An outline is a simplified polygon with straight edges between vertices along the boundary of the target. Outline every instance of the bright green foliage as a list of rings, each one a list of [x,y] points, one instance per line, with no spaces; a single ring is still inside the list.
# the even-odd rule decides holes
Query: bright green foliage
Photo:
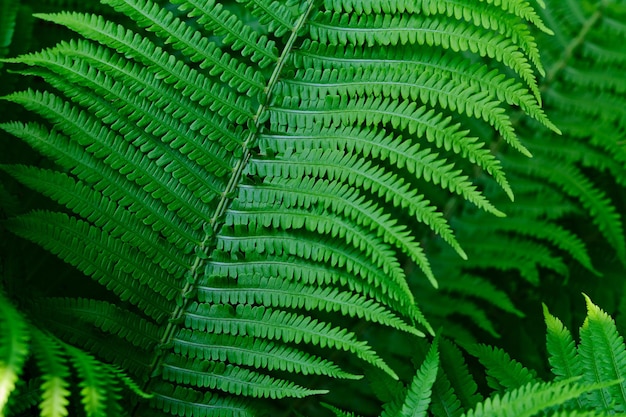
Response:
[[[492,416],[496,417],[513,415],[523,417],[536,415],[542,411],[547,411],[558,405],[565,403],[568,400],[575,398],[588,391],[601,389],[607,384],[601,385],[582,385],[574,384],[567,380],[562,382],[528,384],[514,390],[508,392],[501,396],[497,395],[480,404],[474,409],[464,414],[463,417],[467,417]],[[608,414],[602,414],[596,411],[590,411],[586,415],[600,416]],[[580,415],[576,412],[565,412],[561,415],[572,416]]]
[[[16,387],[16,383],[23,370],[23,366],[28,352],[28,341],[29,337],[27,325],[22,316],[14,308],[2,293],[0,293],[0,373],[0,415],[4,417],[4,410],[10,395]]]
[[[326,358],[330,350],[347,353],[398,378],[397,373],[360,336],[346,329],[345,319],[382,324],[418,337],[433,331],[415,301],[402,264],[408,259],[418,266],[431,287],[439,286],[415,227],[423,227],[444,239],[462,260],[468,258],[437,202],[429,197],[432,188],[461,197],[492,216],[505,216],[470,179],[473,165],[490,174],[512,200],[513,193],[498,160],[471,130],[470,118],[489,124],[515,149],[529,156],[504,109],[516,105],[548,128],[559,131],[543,114],[535,72],[543,73],[536,43],[526,23],[547,30],[531,7],[487,3],[484,7],[461,7],[445,0],[437,8],[425,1],[414,6],[340,3],[242,1],[237,5],[215,1],[177,0],[167,4],[145,0],[104,0],[116,12],[103,15],[71,11],[35,15],[38,19],[65,27],[81,37],[4,61],[21,65],[20,74],[41,78],[54,89],[26,89],[5,95],[4,100],[38,114],[47,124],[8,122],[0,126],[55,162],[51,169],[18,164],[1,167],[11,177],[60,204],[66,211],[35,210],[6,221],[10,231],[44,247],[107,289],[110,302],[85,299],[48,299],[37,311],[57,310],[59,320],[45,319],[51,329],[132,372],[132,376],[154,395],[150,405],[169,414],[211,414],[201,403],[223,416],[233,407],[252,411],[263,404],[253,399],[299,397],[327,392],[271,373],[275,370],[353,379],[357,377]],[[101,416],[119,394],[103,388],[107,381],[95,379],[103,365],[73,350],[68,359],[82,381],[81,400],[88,416]],[[436,363],[432,357],[407,399],[410,404],[426,401]],[[147,412],[143,402],[135,412]]]
[[[491,385],[497,392],[485,400],[475,396],[475,383],[472,377],[463,370],[466,366],[462,357],[450,342],[444,340],[439,351],[445,352],[441,363],[434,349],[435,341],[413,381],[426,394],[422,399],[427,403],[432,389],[433,401],[430,411],[435,416],[455,416],[466,417],[489,416],[534,416],[539,415],[562,416],[595,416],[624,415],[623,378],[624,359],[626,352],[622,337],[617,333],[613,319],[595,305],[585,296],[587,304],[587,316],[580,332],[580,343],[577,350],[569,331],[544,307],[547,335],[548,360],[553,367],[554,379],[547,383],[534,376],[534,372],[513,360],[504,351],[483,345],[476,345],[470,350],[487,369],[487,378],[498,385]],[[386,405],[381,417],[416,415],[423,415],[426,410],[422,404],[415,401],[406,409],[411,394],[417,393],[398,394],[395,400]],[[430,378],[426,378],[426,368],[431,371]],[[403,401],[406,394],[406,401],[401,408],[399,401]]]
[[[384,416],[532,415],[551,405],[578,404],[578,411],[545,410],[546,415],[597,415],[582,409],[598,402],[608,414],[612,398],[625,399],[623,384],[608,385],[623,376],[622,341],[601,313],[591,309],[578,349],[558,319],[549,322],[549,359],[558,381],[546,385],[503,350],[478,345],[472,351],[487,368],[488,384],[501,392],[486,401],[459,349],[441,336],[422,358],[407,350],[436,329],[466,347],[478,338],[473,326],[497,338],[508,319],[494,320],[495,312],[520,317],[528,310],[520,288],[571,275],[572,259],[596,275],[605,272],[574,224],[585,215],[625,265],[626,249],[619,201],[593,173],[603,172],[620,186],[626,186],[625,155],[618,136],[624,129],[624,8],[620,1],[581,0],[534,2],[522,0],[236,0],[185,0],[19,1],[0,0],[0,59],[21,81],[3,99],[2,139],[20,139],[45,159],[3,157],[0,191],[0,228],[43,247],[80,272],[62,287],[31,289],[23,283],[0,282],[21,309],[5,302],[12,321],[0,330],[0,347],[11,368],[0,388],[0,406],[32,391],[33,381],[23,365],[30,346],[33,351],[32,366],[41,371],[39,405],[42,416],[68,416],[75,406],[89,416],[249,416],[320,412],[315,395],[328,394],[335,415],[373,414],[371,409],[344,409],[336,397],[358,406],[361,373],[387,387],[403,386],[411,374],[403,362],[412,357],[422,364],[405,390],[384,409]],[[22,3],[33,4],[39,34],[57,30],[38,51],[7,46],[21,36],[20,16],[30,15]],[[20,269],[19,262],[1,255],[0,268]],[[15,205],[12,194],[32,196],[18,183],[47,198],[23,197]],[[94,287],[84,284],[82,274],[92,278]],[[121,386],[127,386],[135,395],[125,396]],[[582,375],[582,386],[570,379]]]
[[[534,155],[531,160],[507,149],[502,131],[495,136],[492,129],[475,126],[485,137],[494,137],[493,150],[515,192],[514,203],[500,185],[477,173],[483,192],[492,204],[508,216],[498,219],[458,199],[451,202],[450,223],[459,242],[471,241],[472,245],[463,247],[468,257],[468,262],[461,261],[446,245],[435,243],[442,256],[431,257],[432,268],[446,297],[435,305],[425,305],[432,297],[430,291],[414,280],[424,297],[417,297],[423,309],[437,312],[429,317],[434,326],[442,325],[446,336],[467,343],[475,343],[479,338],[464,326],[459,326],[448,318],[462,315],[483,332],[492,335],[503,335],[501,329],[510,325],[493,318],[493,307],[515,314],[525,311],[520,302],[526,287],[531,292],[551,288],[554,297],[564,301],[563,309],[581,291],[591,291],[591,286],[611,297],[622,285],[625,245],[622,197],[626,178],[624,152],[626,119],[624,115],[624,84],[622,75],[626,58],[623,46],[626,42],[625,12],[622,1],[556,0],[546,2],[546,8],[537,9],[536,14],[555,34],[537,33],[536,40],[547,76],[539,81],[546,113],[562,132],[560,137],[524,117],[513,123],[523,143]],[[481,287],[493,286],[507,294],[490,298],[466,293],[469,282],[480,283]],[[610,283],[591,278],[587,272],[615,281]],[[479,12],[468,12],[465,19],[477,18]],[[541,296],[534,296],[535,303],[546,299]],[[559,285],[569,295],[563,298]],[[520,278],[529,284],[520,284]]]

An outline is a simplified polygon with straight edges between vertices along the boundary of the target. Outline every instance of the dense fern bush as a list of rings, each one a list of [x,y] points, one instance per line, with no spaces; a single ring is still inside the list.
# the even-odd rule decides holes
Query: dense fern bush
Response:
[[[350,387],[364,374],[398,388],[407,368],[395,366],[383,341],[401,337],[405,346],[424,346],[423,335],[434,333],[428,317],[473,310],[453,297],[416,301],[446,279],[448,290],[483,297],[504,310],[521,314],[506,294],[479,276],[451,274],[444,268],[481,251],[474,240],[457,239],[447,219],[461,220],[463,214],[484,213],[491,222],[504,215],[498,193],[513,201],[513,189],[500,160],[519,178],[538,141],[515,134],[514,125],[552,138],[561,132],[543,112],[538,74],[557,86],[568,61],[551,60],[544,71],[535,36],[563,24],[557,7],[541,13],[525,1],[297,1],[103,0],[104,9],[85,4],[86,12],[66,11],[34,15],[43,24],[60,26],[79,35],[46,49],[3,60],[36,86],[5,95],[5,104],[30,110],[32,117],[0,124],[1,130],[24,141],[52,163],[2,165],[5,174],[53,200],[52,209],[37,209],[9,218],[2,227],[45,248],[102,286],[75,298],[46,296],[45,288],[37,288],[37,297],[18,290],[14,301],[0,300],[7,314],[0,337],[0,401],[32,396],[44,415],[119,415],[238,416],[304,412],[321,413],[317,400],[301,399],[337,389],[336,378]],[[456,394],[444,390],[449,401],[457,395],[479,416],[531,395],[532,414],[603,386],[571,381],[526,386],[481,404],[459,350],[445,339],[436,338],[403,397],[383,408],[383,415],[425,415],[432,385],[446,388],[438,369],[456,364],[464,373]],[[596,191],[579,191],[577,184],[555,185],[582,203],[621,256],[622,233],[615,211]],[[556,231],[556,244],[592,270],[579,241],[562,226],[543,230],[540,223],[528,228],[530,237],[547,238]],[[536,266],[524,263],[536,245],[525,245],[514,260],[523,277],[538,282]],[[603,2],[596,9],[583,2],[584,13],[623,13],[619,2]],[[539,265],[564,275],[563,264],[546,254]],[[617,73],[624,66],[617,51],[609,69]],[[468,269],[486,267],[480,258],[469,257]],[[120,406],[121,388],[136,393]],[[617,80],[594,87],[613,90],[621,85]],[[564,40],[581,33],[574,29],[556,35]],[[0,40],[11,37],[11,28],[2,26]],[[72,3],[44,2],[43,10]],[[428,244],[433,234],[445,249]],[[18,1],[0,0],[1,7],[18,5]],[[460,201],[464,210],[452,208],[448,201]],[[608,26],[619,34],[619,19]],[[574,415],[602,415],[581,410]],[[479,320],[488,331],[489,318]]]

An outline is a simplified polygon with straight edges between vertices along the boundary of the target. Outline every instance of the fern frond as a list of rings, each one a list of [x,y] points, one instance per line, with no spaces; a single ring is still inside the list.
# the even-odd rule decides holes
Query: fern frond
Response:
[[[576,346],[571,334],[567,328],[565,328],[560,320],[550,314],[544,303],[543,307],[544,315],[547,328],[547,348],[549,355],[549,361],[556,380],[564,379],[568,379],[581,376],[583,372],[581,365],[577,357]]]
[[[198,201],[189,190],[178,184],[173,174],[164,170],[159,170],[155,164],[151,164],[148,157],[125,143],[124,139],[109,129],[99,121],[91,116],[50,93],[26,92],[9,95],[6,99],[22,104],[28,108],[40,111],[64,129],[83,146],[89,147],[90,151],[97,157],[102,158],[106,155],[105,162],[114,169],[124,167],[129,171],[122,170],[127,177],[132,179],[139,185],[150,191],[171,209],[177,212],[184,219],[195,224],[195,228],[199,228],[199,219],[205,218],[208,214],[205,204],[193,203]],[[208,193],[209,199],[216,196]],[[168,161],[163,162],[168,165]]]
[[[332,249],[328,252],[329,259],[334,265],[343,266],[345,271],[339,269],[335,270],[329,268],[322,263],[312,263],[296,257],[272,253],[268,255],[249,252],[245,254],[245,259],[234,260],[221,253],[217,252],[208,266],[207,271],[215,276],[234,278],[241,276],[257,275],[282,278],[320,286],[327,286],[334,282],[347,287],[350,291],[370,297],[382,304],[386,305],[398,312],[404,312],[417,323],[427,325],[419,309],[407,295],[405,291],[392,281],[379,279],[383,276],[380,269],[357,260],[352,251],[341,246],[333,245],[328,240],[323,246],[313,245],[301,253],[311,252],[313,259],[319,261],[326,259],[325,256],[319,256],[314,253],[326,253],[323,247],[328,246]],[[358,280],[353,273],[359,274]]]
[[[153,390],[154,394],[151,404],[154,408],[164,411],[168,415],[176,415],[180,416],[189,415],[211,415],[217,417],[229,417],[233,416],[248,417],[253,417],[255,413],[254,409],[242,400],[231,397],[221,397],[208,391],[201,391],[180,386],[175,386],[161,381]]]
[[[237,97],[220,86],[212,83],[202,74],[182,64],[172,66],[171,62],[173,57],[155,45],[148,39],[142,37],[111,22],[105,21],[101,16],[72,13],[61,13],[49,15],[35,15],[41,19],[64,25],[88,38],[109,46],[131,55],[141,62],[145,63],[149,69],[162,76],[164,80],[175,85],[179,93],[204,106],[229,120],[240,123],[253,116],[250,102],[241,97]]]
[[[361,377],[343,371],[336,365],[330,361],[303,352],[285,345],[277,344],[267,340],[239,335],[235,336],[227,334],[211,334],[187,330],[182,330],[173,340],[175,352],[186,356],[215,361],[220,360],[239,365],[243,365],[256,368],[260,368],[298,373],[305,375],[325,375],[336,378],[360,379]]]
[[[576,345],[569,330],[565,328],[560,320],[550,314],[544,303],[543,309],[547,330],[546,343],[549,356],[548,361],[552,367],[551,370],[556,380],[568,379],[583,376],[583,371],[582,364],[577,354]],[[579,408],[584,408],[581,399],[577,398],[576,402]]]
[[[252,15],[259,19],[259,23],[266,25],[269,32],[273,32],[275,36],[280,37],[291,31],[296,19],[296,10],[293,4],[283,4],[277,1],[267,0],[239,0],[239,2],[245,5]]]
[[[220,49],[216,42],[211,42],[199,32],[191,28],[167,10],[150,1],[130,1],[104,0],[104,4],[109,4],[117,10],[124,13],[131,18],[140,26],[156,34],[174,47],[192,61],[198,63],[200,68],[209,70],[209,75],[218,76],[220,80],[240,92],[255,98],[260,94],[265,85],[263,74],[259,71],[255,71],[253,67],[246,66],[233,58],[226,52]],[[272,10],[278,9],[283,6],[275,2],[277,7],[273,6]]]
[[[325,177],[331,180],[338,180],[353,186],[359,187],[378,195],[396,207],[407,210],[408,214],[427,225],[453,247],[462,258],[467,257],[457,242],[449,226],[432,205],[401,178],[386,172],[382,169],[374,169],[370,164],[359,162],[357,155],[347,155],[337,152],[308,152],[304,151],[293,157],[286,155],[284,159],[276,159],[269,161],[254,158],[249,165],[251,174],[258,174],[270,178],[275,177],[296,179],[306,176],[316,178]],[[489,204],[486,209],[496,214],[503,214]],[[446,182],[442,178],[433,179],[433,183]],[[428,175],[424,176],[428,180],[432,177]],[[346,170],[346,166],[352,167]]]
[[[70,370],[67,363],[67,359],[63,355],[63,349],[58,343],[41,332],[33,332],[33,349],[37,363],[42,372],[43,383],[41,387],[44,392],[41,394],[42,400],[39,405],[42,417],[63,417],[68,415],[68,409],[70,392],[69,389],[70,385],[67,380],[70,375]]]
[[[355,48],[348,45],[327,45],[316,42],[306,42],[294,57],[298,67],[320,69],[342,69],[347,70],[354,65],[379,71],[388,66],[390,62],[413,73],[428,72],[440,73],[443,79],[447,79],[456,85],[488,92],[491,97],[499,101],[519,106],[532,117],[556,132],[561,132],[553,123],[548,120],[544,112],[534,96],[529,94],[527,90],[513,79],[507,78],[497,70],[490,70],[482,65],[473,64],[457,55],[451,54],[440,55],[428,50],[417,50],[409,52],[408,55],[393,48],[381,50]]]
[[[462,409],[468,410],[472,408],[479,402],[483,400],[482,396],[478,391],[478,387],[466,363],[460,350],[453,343],[443,337],[440,341],[439,349],[441,360],[441,370],[438,375],[445,376],[460,404]]]
[[[221,362],[212,362],[186,358],[170,355],[165,359],[162,370],[164,379],[171,382],[182,383],[200,388],[216,389],[236,395],[275,399],[287,397],[300,398],[311,395],[328,393],[328,390],[309,390],[288,381],[277,379],[242,368]]]
[[[28,326],[19,312],[11,305],[2,292],[0,292],[0,338],[0,416],[4,416],[5,407],[11,393],[15,390],[17,381],[23,371],[23,367],[29,351],[29,342],[30,336],[28,330]]]
[[[546,28],[527,2],[511,1],[467,4],[443,1],[438,5],[365,2],[366,13],[353,12],[363,4],[249,0],[235,2],[176,0],[166,3],[148,0],[103,0],[115,11],[110,21],[99,15],[71,12],[36,15],[42,20],[64,26],[87,40],[62,41],[52,48],[5,61],[29,66],[21,73],[43,79],[56,92],[25,90],[4,98],[37,114],[50,125],[7,123],[0,128],[21,138],[59,165],[51,170],[14,165],[3,168],[21,182],[66,207],[70,214],[36,211],[7,221],[11,231],[44,247],[108,289],[100,299],[53,299],[33,308],[51,330],[132,372],[141,385],[134,385],[94,357],[66,344],[59,345],[78,378],[87,415],[126,414],[119,404],[120,380],[137,393],[150,390],[149,404],[139,403],[132,415],[225,416],[257,415],[274,406],[267,399],[297,398],[324,393],[325,389],[305,387],[297,374],[359,379],[335,364],[334,354],[353,358],[355,367],[372,365],[396,380],[399,376],[366,341],[380,326],[352,332],[349,323],[379,323],[421,337],[418,325],[432,332],[407,281],[405,266],[417,265],[433,286],[437,285],[423,239],[431,230],[462,258],[466,256],[449,223],[443,196],[451,193],[491,214],[504,215],[482,192],[482,169],[513,199],[512,189],[483,127],[495,130],[513,149],[530,154],[516,135],[506,107],[515,106],[545,126],[557,130],[543,113],[533,70],[542,71],[533,37],[528,25]],[[434,346],[407,397],[402,413],[425,412],[439,365]],[[467,299],[458,307],[495,335],[490,320]],[[534,272],[540,266],[560,271],[560,264],[542,252],[529,268]],[[451,388],[469,381],[463,368],[451,378]],[[472,385],[459,392],[464,404],[474,401]],[[497,295],[499,291],[484,285],[485,294]],[[511,310],[504,297],[495,302]]]
[[[463,417],[475,417],[486,416],[495,417],[513,415],[521,417],[532,416],[543,410],[549,410],[551,407],[562,404],[567,401],[576,398],[588,391],[600,389],[610,384],[588,385],[573,384],[571,380],[558,381],[560,382],[544,383],[540,382],[530,383],[508,392],[501,396],[497,395],[478,404],[476,408],[464,414]]]
[[[121,382],[135,390],[140,395],[146,396],[121,370],[111,368],[84,351],[62,341],[33,325],[5,299],[4,294],[0,294],[0,308],[2,312],[0,324],[0,377],[0,395],[1,393],[0,415],[5,415],[8,396],[15,393],[15,382],[24,365],[28,355],[32,353],[34,368],[29,369],[31,383],[22,387],[29,389],[33,382],[41,386],[34,401],[39,405],[41,417],[63,417],[69,415],[71,399],[76,392],[72,392],[70,365],[76,371],[75,375],[81,398],[82,407],[78,407],[88,416],[126,415],[120,404]],[[7,319],[11,321],[10,325],[6,324]],[[41,377],[35,377],[41,372]]]
[[[293,179],[284,179],[277,177],[268,179],[266,185],[250,189],[242,185],[240,189],[243,195],[242,202],[255,201],[268,201],[268,196],[280,199],[285,206],[309,209],[329,210],[340,213],[354,222],[358,226],[370,230],[378,236],[372,240],[380,237],[384,244],[394,245],[408,254],[424,272],[436,288],[436,282],[422,248],[409,233],[406,226],[402,224],[398,224],[385,213],[379,205],[367,200],[358,190],[343,184],[339,181],[315,180],[311,178]],[[382,267],[386,273],[391,273],[399,285],[405,287],[405,291],[410,298],[410,292],[406,286],[402,271],[394,260],[382,264],[377,260],[371,259]],[[352,234],[347,234],[344,239],[358,248],[358,238],[354,237],[355,242],[350,242]],[[326,228],[323,222],[318,231],[324,233]],[[341,234],[329,228],[329,232],[334,235]],[[238,214],[234,213],[232,218],[236,219]]]
[[[252,307],[248,305],[240,304],[233,310],[229,305],[213,304],[197,304],[190,306],[185,315],[185,321],[192,329],[197,330],[228,334],[267,338],[271,340],[278,340],[288,343],[312,343],[323,347],[336,348],[356,354],[359,358],[385,371],[397,380],[397,375],[374,353],[366,343],[355,339],[353,334],[349,333],[344,329],[333,328],[327,323],[320,322],[309,317],[296,315],[285,311],[273,310],[262,307]]]
[[[336,417],[361,417],[356,414],[351,412],[347,412],[339,409],[329,404],[324,403],[320,404],[325,408],[333,412]]]
[[[580,330],[580,344],[578,348],[578,352],[583,369],[583,380],[590,383],[611,380],[616,380],[620,383],[589,393],[596,406],[606,411],[613,410],[619,412],[626,411],[626,384],[623,379],[626,374],[626,349],[623,338],[618,334],[614,320],[597,306],[593,304],[589,297],[585,295],[585,299],[587,306],[587,317]]]
[[[159,343],[161,335],[158,326],[130,311],[103,301],[79,298],[66,298],[60,299],[56,298],[43,301],[43,308],[50,308],[78,319],[83,322],[88,323],[100,329],[108,334],[117,336],[133,345],[148,351],[153,348]]]
[[[207,282],[199,282],[197,288],[199,301],[207,303],[238,304],[255,304],[273,307],[293,308],[331,312],[339,312],[347,316],[362,318],[375,323],[380,323],[419,336],[425,335],[405,323],[379,304],[362,296],[346,292],[341,292],[336,289],[315,287],[281,280],[277,278],[265,278],[261,276],[248,276],[240,274],[236,285],[225,285],[217,280],[207,280]]]
[[[579,200],[582,205],[589,211],[595,224],[611,244],[621,259],[626,261],[626,244],[624,240],[624,233],[619,214],[603,191],[594,186],[592,182],[583,174],[579,168],[573,165],[559,164],[558,169],[554,167],[555,162],[546,160],[540,157],[536,157],[522,168],[515,159],[507,156],[503,160],[506,166],[511,165],[520,170],[538,178],[543,178],[558,186],[567,194]]]
[[[22,71],[22,74],[41,76],[57,89],[66,93],[73,101],[86,107],[102,117],[103,121],[110,124],[114,130],[126,135],[128,140],[150,151],[150,156],[169,164],[179,180],[193,191],[203,186],[203,180],[209,186],[213,185],[214,192],[222,187],[219,177],[223,177],[229,167],[226,153],[218,151],[214,145],[200,151],[200,144],[195,138],[194,129],[187,123],[183,123],[161,109],[157,110],[153,104],[149,106],[143,100],[102,72],[87,68],[84,62],[75,62],[68,58],[64,58],[64,62],[48,63],[49,67],[55,65],[57,72],[72,71],[71,84],[53,74],[36,70]],[[78,85],[97,91],[111,100],[111,104],[95,99],[87,89],[79,89]],[[150,144],[150,135],[159,136],[163,143]],[[178,150],[194,162],[186,161],[175,154],[173,150]],[[30,57],[21,62],[38,62],[37,58]],[[117,114],[118,118],[113,118],[110,114]],[[198,198],[208,199],[202,196]]]
[[[494,221],[476,216],[455,222],[456,227],[462,228],[473,234],[484,233],[487,228],[492,233],[499,231],[510,233],[521,236],[527,236],[548,241],[556,247],[570,254],[573,258],[590,271],[596,274],[600,274],[593,266],[589,254],[585,245],[581,239],[573,233],[561,226],[552,222],[547,222],[543,220],[535,220],[519,216],[509,216],[503,221]]]
[[[367,96],[409,100],[419,100],[432,106],[439,106],[472,117],[480,118],[492,125],[508,142],[516,142],[515,134],[509,118],[504,114],[499,102],[485,92],[480,92],[468,84],[454,83],[448,77],[440,76],[439,72],[429,68],[425,69],[420,73],[407,72],[404,68],[384,71],[376,67],[340,68],[342,69],[316,70],[308,69],[297,72],[292,80],[286,80],[276,86],[282,95],[324,99],[329,96],[350,97]]]
[[[42,126],[35,124],[8,123],[0,125],[0,128],[21,138],[34,148],[66,169],[71,170],[79,178],[88,183],[121,206],[126,208],[144,222],[163,235],[171,243],[185,252],[191,251],[191,245],[201,240],[197,232],[192,230],[179,218],[165,206],[155,204],[150,190],[146,191],[135,183],[121,180],[122,174],[112,170],[102,161],[88,154],[81,154],[79,145],[63,135],[56,132],[51,132]]]
[[[439,372],[433,386],[432,401],[429,412],[436,417],[457,417],[461,415],[463,411],[460,402],[451,386],[450,382],[445,374],[441,372]]]
[[[135,303],[144,309],[146,313],[157,320],[161,320],[166,317],[168,309],[177,293],[173,280],[163,271],[156,274],[157,268],[144,259],[129,256],[135,251],[120,241],[113,245],[113,239],[104,232],[84,222],[60,213],[35,212],[15,219],[9,224],[15,234],[22,235],[42,244],[50,250],[85,273],[96,277],[104,285],[123,299]],[[163,276],[163,281],[154,280],[143,285],[134,278],[142,271],[149,272],[148,276]],[[46,238],[51,236],[55,236],[54,243]],[[151,285],[152,289],[144,288],[144,285]],[[117,280],[112,280],[111,276],[116,276]]]
[[[64,346],[70,356],[70,360],[78,375],[81,380],[80,386],[81,388],[81,401],[88,417],[106,417],[106,408],[107,395],[112,394],[106,390],[106,380],[101,375],[102,370],[95,359],[77,349],[69,346]]]
[[[349,126],[332,129],[323,128],[319,132],[313,133],[300,129],[290,134],[261,134],[259,146],[264,154],[270,149],[275,149],[286,155],[290,147],[295,151],[290,156],[298,161],[302,158],[301,154],[308,155],[318,149],[325,149],[328,155],[345,155],[345,158],[355,162],[360,161],[354,156],[357,152],[362,157],[375,157],[396,165],[400,169],[405,168],[409,173],[430,181],[462,196],[484,210],[503,217],[503,213],[498,210],[463,176],[458,176],[459,171],[453,171],[454,165],[441,160],[436,160],[437,156],[428,149],[420,149],[420,145],[408,142],[399,137],[387,136],[382,132],[373,132]],[[327,161],[308,158],[307,163],[318,163],[321,170],[341,173],[335,167],[326,165]],[[495,178],[502,174],[495,159],[492,164],[488,165],[487,169]],[[360,185],[363,180],[358,176],[347,176],[348,180]],[[267,164],[262,158],[251,160],[250,169],[254,169],[259,162]],[[362,161],[361,166],[369,167],[372,165]],[[308,165],[304,165],[300,170],[306,170]],[[391,199],[384,194],[380,197]],[[285,164],[281,159],[276,162]],[[332,150],[342,151],[337,154]]]
[[[403,417],[407,416],[420,417],[426,416],[427,411],[431,400],[432,387],[435,381],[438,371],[439,364],[438,343],[438,339],[434,340],[423,362],[407,388],[404,398],[400,398],[381,414],[381,417]]]
[[[149,260],[165,269],[173,275],[183,274],[190,257],[183,252],[175,251],[161,243],[161,237],[158,232],[145,228],[141,222],[129,212],[118,213],[118,204],[98,191],[77,180],[61,172],[24,166],[8,166],[0,168],[7,172],[24,184],[64,205],[112,236],[118,238],[144,253]]]
[[[502,310],[516,315],[522,317],[523,313],[519,309],[515,307],[512,301],[505,292],[495,287],[491,282],[479,277],[466,274],[452,277],[441,282],[441,290],[445,292],[450,292],[472,297],[487,301]]]
[[[277,49],[273,41],[269,40],[266,36],[260,36],[243,23],[239,18],[227,10],[223,8],[222,4],[217,3],[213,0],[206,2],[195,0],[176,0],[172,2],[178,5],[180,10],[187,13],[189,17],[196,18],[199,24],[203,26],[207,31],[213,32],[217,35],[222,37],[221,41],[236,51],[240,51],[242,55],[248,57],[262,68],[266,67],[278,59]]]
[[[516,271],[529,282],[535,284],[539,283],[540,272],[538,268],[542,267],[552,270],[563,276],[567,276],[568,268],[561,258],[555,256],[549,248],[532,240],[502,236],[498,238],[481,241],[474,245],[469,252],[469,258],[464,266],[469,269],[480,268],[494,268],[503,271]],[[507,241],[508,248],[504,248],[500,242]],[[503,256],[503,252],[507,252],[507,257]]]
[[[515,389],[536,382],[536,377],[533,373],[518,362],[514,360],[502,349],[490,347],[486,345],[480,344],[470,348],[469,351],[472,355],[476,356],[481,363],[485,366],[487,372],[489,385],[494,389],[499,390],[503,387],[507,389]]]

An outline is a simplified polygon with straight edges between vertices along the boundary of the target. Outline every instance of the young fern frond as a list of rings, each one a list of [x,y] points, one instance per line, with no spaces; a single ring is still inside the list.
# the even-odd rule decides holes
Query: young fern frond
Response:
[[[495,396],[478,405],[475,409],[471,410],[461,417],[502,416],[514,415],[522,417],[526,416],[530,417],[542,411],[546,412],[552,408],[577,397],[588,391],[597,391],[610,384],[583,385],[575,384],[570,380],[558,381],[560,382],[546,383],[539,382],[527,384],[517,389],[508,392],[501,396]],[[589,412],[596,416],[603,415],[596,412]],[[569,412],[564,412],[564,414],[570,416]],[[575,411],[572,415],[576,415]]]

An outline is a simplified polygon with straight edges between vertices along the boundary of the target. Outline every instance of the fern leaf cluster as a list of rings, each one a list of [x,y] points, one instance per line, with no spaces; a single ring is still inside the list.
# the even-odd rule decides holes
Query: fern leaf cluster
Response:
[[[623,71],[624,55],[623,7],[616,2],[583,1],[549,2],[536,12],[555,35],[537,33],[536,43],[541,51],[546,75],[539,83],[546,113],[563,133],[558,137],[529,119],[515,121],[521,141],[534,155],[530,160],[506,149],[504,135],[495,136],[493,148],[517,194],[514,202],[492,181],[483,176],[478,178],[488,199],[508,217],[495,219],[464,201],[451,201],[451,223],[459,241],[473,241],[471,247],[465,248],[469,261],[461,263],[447,246],[433,240],[434,246],[442,250],[442,255],[433,259],[433,268],[448,302],[440,303],[434,325],[445,322],[449,337],[469,343],[475,342],[476,338],[446,319],[455,314],[463,316],[490,335],[500,335],[501,331],[489,314],[494,308],[519,315],[521,304],[513,302],[527,289],[548,283],[565,289],[568,282],[579,283],[589,282],[589,272],[595,276],[611,273],[612,267],[623,268],[625,240],[622,212],[624,119],[622,115],[624,90],[613,74]],[[499,295],[486,298],[467,291],[466,282],[480,283],[481,287],[499,290]],[[428,287],[420,286],[426,293],[421,303],[430,301],[432,292]],[[621,284],[599,284],[599,292]],[[588,233],[598,233],[597,241],[589,243]],[[486,136],[492,135],[488,129],[482,129]],[[529,284],[519,284],[520,278]]]
[[[0,294],[1,323],[0,380],[0,415],[11,415],[11,412],[37,405],[42,417],[67,416],[70,412],[71,380],[72,373],[77,378],[82,411],[88,416],[127,415],[121,404],[121,392],[124,387],[130,388],[137,394],[144,395],[136,384],[115,367],[103,363],[88,353],[64,342],[31,324],[4,295]],[[26,385],[21,379],[24,373],[33,373],[33,369],[42,375],[36,379],[31,377],[32,384]],[[26,398],[25,404],[18,402],[14,395],[16,391],[20,392],[22,399]]]
[[[490,174],[510,198],[513,194],[500,164],[467,119],[490,125],[514,149],[529,156],[505,111],[514,105],[542,124],[558,132],[543,112],[535,72],[543,73],[536,44],[527,24],[548,31],[535,11],[524,2],[492,2],[465,6],[450,2],[294,2],[244,1],[234,8],[215,1],[175,0],[169,8],[149,0],[106,0],[125,24],[91,13],[65,12],[35,15],[39,19],[65,27],[81,36],[46,49],[4,61],[21,65],[21,74],[42,78],[52,89],[26,89],[3,97],[41,116],[45,123],[9,122],[0,126],[56,163],[52,168],[5,164],[4,172],[67,208],[66,212],[36,210],[7,221],[9,230],[38,244],[97,281],[119,305],[102,300],[52,298],[32,314],[58,311],[59,318],[45,320],[52,330],[122,366],[151,393],[150,408],[177,415],[247,415],[262,404],[247,399],[302,397],[326,391],[301,385],[271,371],[357,378],[327,357],[328,351],[346,352],[396,378],[396,372],[359,336],[338,323],[337,316],[375,322],[418,336],[432,331],[417,305],[402,265],[410,259],[433,287],[438,283],[416,229],[438,234],[462,258],[468,258],[436,202],[428,197],[430,187],[457,195],[490,214],[503,215],[471,180],[473,165]],[[84,393],[83,404],[89,416],[103,413],[103,405],[94,379],[97,363],[73,350]],[[416,385],[432,383],[434,362],[430,364]],[[408,407],[426,401],[426,391],[407,401]],[[148,412],[145,403],[139,403],[138,414]]]
[[[468,373],[466,363],[459,349],[447,339],[436,338],[428,349],[411,382],[406,388],[395,393],[394,398],[383,406],[381,417],[422,416],[534,416],[539,415],[562,416],[595,416],[624,415],[623,374],[626,352],[623,339],[618,333],[614,320],[585,296],[587,307],[587,316],[580,330],[580,341],[577,345],[569,331],[558,318],[552,316],[544,304],[544,313],[547,329],[546,344],[553,375],[551,380],[544,381],[537,377],[536,373],[514,360],[503,350],[485,345],[474,345],[470,350],[486,368],[489,386],[495,392],[485,400],[476,391],[477,385],[473,376]],[[326,405],[337,417],[351,415],[332,405]]]

